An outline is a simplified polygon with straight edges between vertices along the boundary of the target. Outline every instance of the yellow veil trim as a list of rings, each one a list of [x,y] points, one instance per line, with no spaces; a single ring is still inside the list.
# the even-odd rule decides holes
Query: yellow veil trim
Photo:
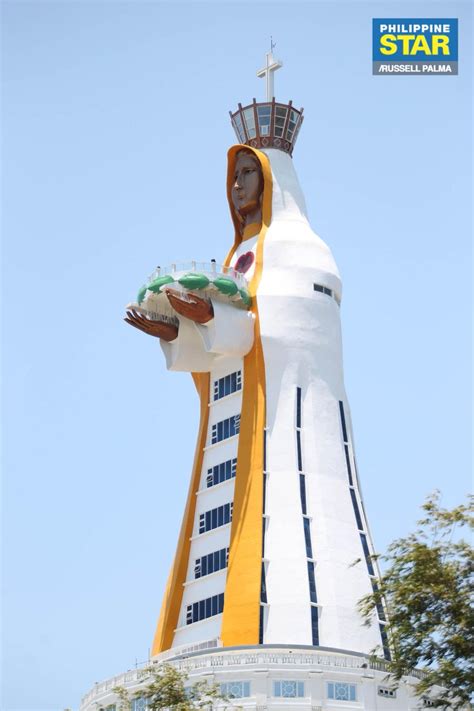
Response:
[[[237,153],[241,150],[251,151],[258,159],[262,169],[264,184],[262,207],[262,223],[257,242],[255,271],[248,289],[252,297],[252,309],[255,319],[255,333],[253,348],[244,358],[244,371],[242,405],[237,464],[227,579],[225,591],[221,638],[224,646],[253,645],[259,643],[259,630],[262,554],[263,500],[263,456],[265,417],[265,370],[256,293],[262,276],[264,239],[271,220],[272,194],[272,174],[269,160],[264,153],[246,146],[236,145],[228,151],[228,161],[227,194],[236,231],[234,245],[227,256],[225,264],[229,264],[238,246],[247,236],[240,234],[239,224],[233,210],[230,192]]]
[[[255,234],[253,225],[241,235],[238,221],[233,209],[230,192],[237,153],[241,150],[251,151],[257,158],[262,168],[264,183],[262,206],[262,222],[257,243],[255,272],[248,289],[253,299],[252,311],[255,317],[255,335],[253,347],[244,359],[244,376],[243,397],[229,558],[221,635],[224,646],[258,644],[260,604],[263,498],[263,443],[265,420],[265,374],[256,295],[262,272],[264,238],[271,220],[272,188],[272,176],[269,160],[264,153],[243,145],[234,145],[228,152],[227,194],[235,229],[234,243],[224,263],[228,266],[239,244]],[[200,423],[190,486],[174,561],[168,578],[152,649],[152,657],[171,647],[178,622],[187,570],[196,508],[196,493],[199,487],[206,441],[209,416],[210,373],[192,373],[200,399]]]

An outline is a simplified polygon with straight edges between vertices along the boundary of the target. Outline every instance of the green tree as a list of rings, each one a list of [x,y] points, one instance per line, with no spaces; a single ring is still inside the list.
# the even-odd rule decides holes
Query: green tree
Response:
[[[133,698],[142,698],[146,700],[147,711],[158,711],[166,709],[168,711],[194,711],[198,709],[213,710],[217,701],[227,700],[220,692],[219,686],[205,682],[198,682],[186,688],[187,675],[177,670],[171,665],[153,664],[142,670],[141,688],[131,697],[128,691],[123,687],[116,687],[112,690],[118,698],[117,711],[131,711]]]
[[[472,604],[474,561],[474,551],[467,541],[462,538],[462,531],[474,528],[472,497],[464,504],[450,510],[440,508],[440,492],[434,492],[422,506],[424,514],[414,533],[393,542],[384,556],[375,556],[385,563],[385,570],[375,591],[361,600],[359,606],[366,625],[370,625],[376,606],[385,605],[387,613],[387,634],[393,658],[387,665],[396,687],[402,678],[417,668],[425,671],[415,689],[416,696],[421,696],[430,690],[436,707],[456,710],[469,708],[474,692],[474,610]],[[442,690],[433,690],[434,686],[441,686]]]

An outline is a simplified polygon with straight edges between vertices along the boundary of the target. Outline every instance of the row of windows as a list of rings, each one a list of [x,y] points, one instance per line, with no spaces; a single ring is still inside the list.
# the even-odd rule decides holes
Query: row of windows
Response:
[[[282,698],[301,698],[305,697],[305,682],[296,680],[275,680],[273,683],[273,697]],[[328,699],[343,701],[357,701],[357,688],[355,684],[343,682],[327,682],[326,690]],[[228,699],[243,698],[251,697],[251,681],[233,680],[220,684],[220,694]],[[132,711],[146,711],[147,707],[147,702],[144,697],[140,697],[133,700],[132,705]],[[385,687],[378,687],[378,695],[394,697],[397,694],[392,690]],[[191,686],[186,690],[190,692]],[[107,711],[113,707],[107,707]]]
[[[275,109],[274,126],[274,136],[279,138],[283,137],[286,122],[288,116],[288,123],[285,134],[285,139],[291,142],[296,136],[299,131],[299,126],[295,135],[295,131],[299,118],[301,123],[300,114],[290,107],[289,115],[287,106],[276,105]],[[249,140],[255,138],[257,134],[256,129],[254,107],[252,106],[244,109],[242,113],[245,125],[246,133],[243,126],[240,112],[236,113],[232,118],[233,124],[242,143],[247,143],[247,135]],[[256,107],[259,135],[262,137],[270,135],[271,117],[271,104],[264,104]]]
[[[227,567],[228,561],[229,548],[227,547],[196,559],[194,568],[195,578],[200,578]]]
[[[201,534],[227,524],[232,520],[233,503],[227,503],[201,514],[199,520],[199,533]]]
[[[212,433],[211,442],[213,444],[238,434],[240,430],[240,414],[238,414],[212,425]]]
[[[388,687],[383,687],[379,686],[378,689],[378,695],[385,697],[392,698],[396,698],[396,690],[392,688]]]
[[[366,535],[364,532],[364,528],[360,511],[355,491],[353,487],[353,483],[349,452],[349,445],[347,429],[343,402],[339,400],[339,406],[341,425],[343,435],[345,455],[350,487],[350,494],[352,503],[357,526],[360,533],[360,536],[369,574],[371,575],[375,575],[373,565],[370,556]]]
[[[224,602],[224,593],[219,594],[194,603],[187,606],[186,611],[186,625],[189,625],[198,621],[214,616],[223,612]]]
[[[303,472],[303,461],[301,439],[302,415],[302,388],[296,387],[296,433],[297,461],[299,474],[300,496],[303,519],[304,534],[307,562],[309,591],[310,595],[311,609],[311,617],[312,645],[319,646],[319,626],[317,602],[317,597],[315,575],[311,537],[310,520],[307,515],[306,478]]]
[[[333,296],[333,292],[330,288],[317,284],[313,284],[313,290],[316,291],[323,293],[330,296],[331,297]]]
[[[213,397],[215,401],[242,389],[242,379],[241,370],[240,370],[214,381]]]
[[[361,543],[369,575],[375,577],[375,572],[369,549],[366,532],[364,534],[364,526],[359,505],[354,487],[350,458],[348,434],[343,402],[339,400],[339,405],[340,419],[344,445],[344,449],[349,483],[349,489],[355,517],[360,536]],[[379,624],[383,650],[385,658],[389,660],[391,658],[386,630],[383,624]],[[385,621],[385,617],[382,603],[376,605],[378,615],[380,620]],[[374,580],[371,580],[374,591],[378,590]]]
[[[223,462],[208,469],[207,473],[206,482],[207,488],[214,486],[222,482],[230,479],[236,477],[236,469],[237,459],[235,458]]]

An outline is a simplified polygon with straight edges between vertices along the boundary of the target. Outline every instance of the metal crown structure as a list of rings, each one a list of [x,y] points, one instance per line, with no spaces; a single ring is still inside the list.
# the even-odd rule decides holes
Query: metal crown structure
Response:
[[[244,107],[239,103],[236,113],[229,112],[234,130],[240,143],[248,145],[254,148],[275,148],[283,151],[291,155],[303,120],[303,107],[299,110],[294,108],[291,101],[286,104],[276,102],[274,97],[271,101],[259,103],[254,98],[252,104]]]

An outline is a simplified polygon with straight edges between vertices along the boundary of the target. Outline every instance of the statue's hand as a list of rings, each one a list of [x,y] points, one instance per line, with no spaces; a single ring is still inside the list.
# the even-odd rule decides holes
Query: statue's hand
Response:
[[[186,300],[182,294],[183,293],[170,288],[166,288],[165,293],[171,305],[176,312],[182,316],[201,324],[205,324],[213,318],[214,314],[212,305],[208,300],[200,298],[193,294],[189,294]]]
[[[155,321],[147,318],[141,315],[132,309],[132,310],[127,311],[127,316],[123,319],[131,325],[147,334],[164,340],[169,342],[174,340],[178,334],[178,327],[163,321]]]

